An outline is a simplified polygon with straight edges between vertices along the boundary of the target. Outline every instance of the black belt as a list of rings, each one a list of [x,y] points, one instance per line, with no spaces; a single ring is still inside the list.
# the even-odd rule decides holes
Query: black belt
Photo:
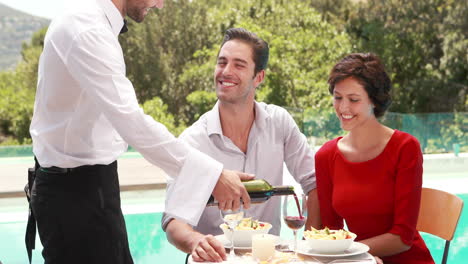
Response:
[[[54,166],[50,167],[39,167],[39,171],[40,170],[43,172],[51,174],[65,174],[78,171],[87,171],[85,170],[93,171],[97,169],[98,167],[103,166],[108,166],[106,165],[83,165],[73,168],[63,168]]]
[[[48,173],[59,174],[65,174],[73,171],[78,169],[80,167],[76,168],[63,168],[52,166],[54,167],[40,167],[39,169],[44,172]]]

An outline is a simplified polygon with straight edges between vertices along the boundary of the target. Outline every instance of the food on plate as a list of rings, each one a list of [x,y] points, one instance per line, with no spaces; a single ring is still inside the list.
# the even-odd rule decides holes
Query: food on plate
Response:
[[[237,221],[235,222],[242,220],[244,215],[244,213],[242,212],[238,212],[240,213],[228,214],[224,216],[224,221],[226,222]]]
[[[230,241],[232,236],[235,247],[251,247],[252,243],[252,236],[256,234],[267,234],[272,227],[271,223],[262,222],[255,220],[251,218],[243,218],[239,224],[235,227],[234,232],[224,223],[220,225],[220,229],[221,228],[226,238]]]
[[[256,230],[267,229],[271,228],[271,224],[264,222],[260,222],[249,217],[250,218],[243,218],[235,228],[235,230]],[[226,224],[222,224],[221,227],[224,229],[229,229],[229,228]]]
[[[306,230],[304,233],[304,237],[307,239],[329,240],[337,240],[350,239],[355,237],[356,235],[353,233],[342,229],[338,230],[330,230],[327,226],[323,229],[318,230],[312,227],[312,229],[310,230]]]
[[[323,253],[339,253],[343,252],[349,248],[353,243],[356,236],[354,233],[342,229],[340,230],[331,230],[327,227],[320,230],[315,229],[309,230],[304,232],[304,236],[307,244],[310,249],[316,252]]]

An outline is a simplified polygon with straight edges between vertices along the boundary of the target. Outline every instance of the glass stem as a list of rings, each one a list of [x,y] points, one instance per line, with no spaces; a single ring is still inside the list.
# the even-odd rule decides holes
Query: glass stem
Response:
[[[233,258],[235,257],[234,248],[234,229],[233,227],[231,234],[231,246],[230,253],[230,257]]]
[[[297,257],[297,230],[293,230],[294,236],[294,255],[296,259]]]

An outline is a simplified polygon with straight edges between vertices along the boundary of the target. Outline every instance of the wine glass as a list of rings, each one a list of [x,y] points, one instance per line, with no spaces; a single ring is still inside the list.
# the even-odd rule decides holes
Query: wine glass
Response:
[[[298,196],[294,195],[294,196],[289,195],[284,197],[283,204],[283,218],[288,227],[293,230],[294,236],[294,254],[295,256],[293,260],[297,262],[299,259],[297,255],[297,230],[301,229],[304,225],[306,221],[307,217],[307,197],[304,193]]]
[[[230,238],[231,244],[229,256],[231,260],[236,258],[236,256],[234,252],[234,235],[235,229],[242,219],[243,219],[244,215],[244,211],[241,204],[241,206],[236,210],[220,210],[222,219],[231,231],[231,236]]]

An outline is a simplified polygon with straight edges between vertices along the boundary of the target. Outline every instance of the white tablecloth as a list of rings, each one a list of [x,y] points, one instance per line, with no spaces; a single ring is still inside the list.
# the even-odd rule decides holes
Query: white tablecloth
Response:
[[[334,260],[333,264],[345,263],[366,264],[376,264],[375,259],[368,253],[365,253],[358,255],[339,258],[331,258],[329,257],[325,258],[321,257],[314,257],[310,256],[300,255],[299,256],[305,259],[303,263],[311,264],[315,264],[328,263]],[[250,256],[239,256],[238,261],[234,262],[234,263],[228,260],[220,263],[243,264],[256,264],[257,262]],[[193,261],[191,255],[188,260],[188,264],[196,264],[201,263]],[[345,260],[358,260],[358,262],[345,262]],[[215,263],[209,262],[202,262],[205,263],[213,264]],[[338,261],[343,259],[343,262]]]

